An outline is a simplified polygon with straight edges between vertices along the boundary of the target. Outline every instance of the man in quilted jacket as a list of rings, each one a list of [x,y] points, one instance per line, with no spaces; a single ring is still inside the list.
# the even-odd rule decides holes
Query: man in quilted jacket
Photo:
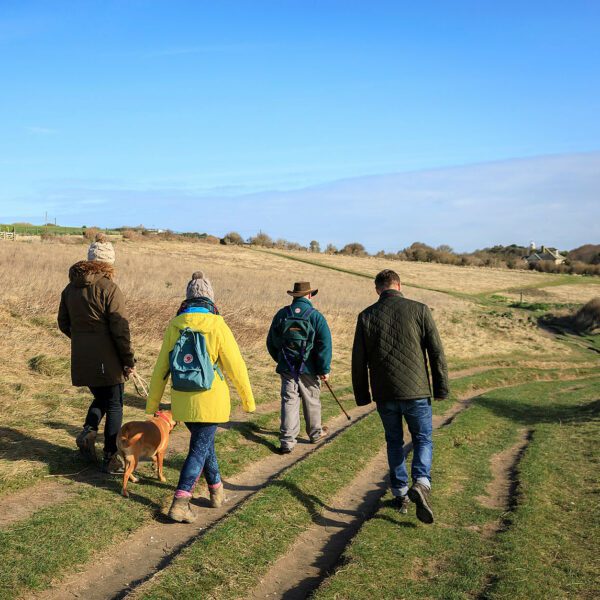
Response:
[[[417,516],[424,523],[433,523],[433,512],[431,507],[432,419],[431,399],[446,399],[449,394],[447,368],[441,341],[430,310],[426,305],[404,298],[398,274],[391,270],[384,270],[375,277],[375,289],[380,298],[377,302],[360,313],[356,328],[352,358],[352,376],[355,398],[358,405],[366,405],[375,400],[384,427],[390,471],[391,490],[396,504],[402,513],[406,513],[410,499],[415,503]],[[411,469],[412,485],[409,490],[409,480],[404,456],[403,417],[411,434],[413,445],[413,456]]]

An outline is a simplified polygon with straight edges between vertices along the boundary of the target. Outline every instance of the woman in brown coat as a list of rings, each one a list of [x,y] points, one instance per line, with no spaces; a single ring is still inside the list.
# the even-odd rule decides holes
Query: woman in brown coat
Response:
[[[89,408],[82,432],[77,437],[76,442],[81,451],[95,459],[95,440],[101,420],[105,414],[103,471],[113,472],[117,469],[114,459],[117,451],[116,438],[122,424],[124,381],[134,369],[135,363],[123,294],[114,282],[114,248],[101,237],[88,250],[88,260],[76,263],[69,270],[69,283],[62,293],[58,317],[58,328],[71,339],[71,373],[73,386],[88,386],[95,398]]]

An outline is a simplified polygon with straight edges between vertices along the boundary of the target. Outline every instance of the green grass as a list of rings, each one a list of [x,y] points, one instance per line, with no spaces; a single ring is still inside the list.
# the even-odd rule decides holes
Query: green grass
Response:
[[[600,469],[598,447],[600,428],[599,381],[594,390],[584,386],[572,385],[569,404],[564,402],[565,388],[551,391],[549,401],[561,407],[545,422],[537,423],[533,442],[520,465],[520,503],[507,520],[508,530],[499,536],[491,585],[486,596],[491,599],[538,598],[597,598],[600,585],[600,566],[598,560],[600,533],[600,514],[597,495],[597,475]],[[520,419],[530,421],[529,415],[522,413]],[[596,402],[587,402],[587,398],[594,398]]]
[[[98,487],[82,487],[76,495],[57,507],[41,510],[30,518],[3,531],[0,537],[0,560],[11,567],[0,574],[0,598],[9,597],[7,590],[20,590],[45,587],[50,579],[89,560],[92,552],[118,542],[127,533],[152,520],[163,503],[168,502],[177,481],[179,470],[185,457],[180,454],[169,457],[165,465],[168,484],[161,484],[154,479],[143,479],[137,484],[130,484],[132,499],[128,501],[119,497],[120,483],[119,478],[109,479]],[[227,478],[243,471],[249,464],[271,454],[278,445],[279,414],[275,412],[253,415],[250,421],[236,423],[216,437],[216,445],[222,474]],[[525,369],[507,369],[499,368],[452,381],[453,398],[469,394],[478,389],[508,385],[540,378],[581,377],[593,375],[593,369],[572,368],[561,370]],[[26,447],[31,454],[31,443],[36,444],[34,450],[48,465],[37,473],[28,475],[24,480],[3,481],[1,485],[3,493],[39,482],[43,473],[75,473],[85,466],[78,454],[68,447],[27,439],[20,434],[18,447]],[[345,450],[350,461],[358,454],[355,450],[364,443],[369,444],[368,436],[362,441],[362,422],[355,425],[337,440],[336,444],[352,432],[354,450]],[[325,390],[322,396],[324,422],[340,413],[338,406]],[[29,545],[34,544],[40,530],[44,534],[38,551],[45,553],[43,560],[37,558],[38,549],[27,552]],[[337,389],[347,408],[351,408],[353,403],[348,395],[352,390],[347,386]],[[452,404],[452,400],[434,403],[434,413],[441,414]],[[94,526],[102,529],[101,535],[80,535],[81,532],[93,531]],[[13,447],[8,439],[6,449],[0,439],[0,450],[7,453]],[[306,460],[307,464],[322,465],[316,456]],[[83,408],[86,398],[82,397],[69,400],[79,402]],[[356,465],[348,468],[348,473],[356,474]],[[82,521],[90,522],[90,530],[81,525]],[[60,556],[68,556],[69,560],[61,560]]]
[[[70,227],[50,224],[46,225],[22,224],[0,224],[0,231],[13,231],[13,227],[17,234],[26,235],[40,235],[46,233],[56,235],[82,235],[86,229],[85,227]],[[110,234],[116,234],[120,232],[112,230],[102,229],[103,232]]]
[[[186,549],[160,576],[142,589],[136,596],[148,599],[170,598],[189,599],[217,597],[223,599],[244,597],[247,591],[259,582],[260,577],[276,559],[290,547],[297,535],[308,527],[338,491],[350,482],[375,454],[382,444],[382,431],[379,419],[374,415],[369,415],[275,480]]]
[[[423,526],[411,515],[401,516],[385,502],[376,515],[365,524],[346,552],[344,565],[314,594],[317,600],[361,599],[371,596],[384,599],[413,598],[459,599],[468,598],[591,598],[598,583],[598,571],[594,572],[598,550],[598,508],[593,495],[598,459],[597,439],[599,433],[597,397],[600,386],[600,378],[580,382],[534,383],[486,394],[469,409],[459,415],[450,426],[436,432],[433,476],[436,525]],[[486,494],[486,485],[491,480],[490,459],[496,454],[513,445],[522,429],[533,430],[532,438],[519,469],[518,503],[514,512],[506,515],[502,509],[485,508],[476,498]],[[490,537],[486,525],[495,523],[508,527],[505,533]]]

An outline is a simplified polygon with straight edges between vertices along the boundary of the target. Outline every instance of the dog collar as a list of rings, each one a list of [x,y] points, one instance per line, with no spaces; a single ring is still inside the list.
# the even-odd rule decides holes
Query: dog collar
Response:
[[[170,426],[171,426],[171,422],[170,421],[163,412],[157,411],[158,412],[154,413],[154,417],[160,418],[167,422],[169,425]]]

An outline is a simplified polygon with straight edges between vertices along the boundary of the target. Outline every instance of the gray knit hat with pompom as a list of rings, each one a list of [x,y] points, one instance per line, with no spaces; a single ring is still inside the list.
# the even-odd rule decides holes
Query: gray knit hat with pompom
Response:
[[[191,279],[187,286],[186,295],[186,299],[190,300],[194,298],[205,297],[214,302],[214,292],[211,283],[204,275],[202,271],[197,271],[192,274]]]

